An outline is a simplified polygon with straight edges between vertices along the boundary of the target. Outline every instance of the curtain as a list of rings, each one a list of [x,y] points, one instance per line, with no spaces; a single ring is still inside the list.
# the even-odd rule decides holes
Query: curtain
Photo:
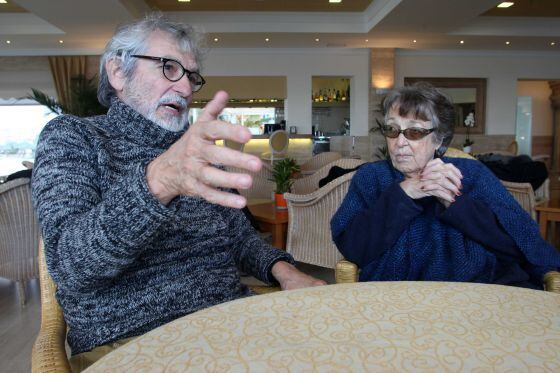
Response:
[[[55,85],[55,87],[59,101],[63,106],[68,107],[69,105],[70,98],[71,78],[80,75],[85,76],[86,72],[86,56],[49,56],[48,58],[51,71]]]

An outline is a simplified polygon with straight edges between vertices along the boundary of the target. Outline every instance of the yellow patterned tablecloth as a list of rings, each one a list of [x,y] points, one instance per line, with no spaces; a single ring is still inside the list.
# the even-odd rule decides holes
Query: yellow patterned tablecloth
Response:
[[[495,285],[458,283],[410,282],[378,282],[332,285],[250,297],[212,307],[184,317],[156,329],[109,354],[89,368],[89,372],[122,372],[126,371],[161,372],[207,371],[216,372],[294,372],[309,371],[332,372],[355,371],[478,371],[536,371],[560,372],[560,295],[538,291]]]

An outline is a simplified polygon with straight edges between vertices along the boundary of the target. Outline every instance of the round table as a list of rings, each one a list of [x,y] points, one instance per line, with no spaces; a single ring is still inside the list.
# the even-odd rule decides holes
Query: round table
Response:
[[[315,371],[537,371],[560,371],[560,294],[496,285],[432,282],[372,282],[334,285],[272,293],[232,301],[191,314],[155,329],[107,355],[89,368],[89,372],[156,371],[182,372],[187,371],[284,372]]]

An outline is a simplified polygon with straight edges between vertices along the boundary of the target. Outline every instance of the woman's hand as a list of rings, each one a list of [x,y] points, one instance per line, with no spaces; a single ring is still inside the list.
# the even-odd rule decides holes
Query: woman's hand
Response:
[[[447,208],[453,202],[457,196],[461,195],[462,182],[461,184],[462,174],[453,164],[448,163],[444,163],[441,159],[437,158],[429,161],[420,174],[411,178],[407,178],[399,184],[403,190],[411,199],[417,199],[429,196],[434,196]]]

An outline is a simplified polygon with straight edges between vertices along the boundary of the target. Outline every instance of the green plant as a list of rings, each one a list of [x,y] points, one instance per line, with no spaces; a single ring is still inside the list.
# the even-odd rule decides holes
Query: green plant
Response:
[[[105,114],[108,110],[98,102],[97,95],[97,88],[95,82],[95,78],[88,79],[82,75],[71,77],[69,102],[65,105],[50,97],[46,94],[36,89],[32,88],[32,94],[26,97],[36,101],[40,104],[46,106],[48,109],[57,114],[71,114],[82,117]]]
[[[300,172],[300,166],[296,163],[294,159],[286,158],[275,163],[272,170],[273,180],[276,184],[276,188],[275,193],[281,194],[289,192],[294,181],[294,174]]]

